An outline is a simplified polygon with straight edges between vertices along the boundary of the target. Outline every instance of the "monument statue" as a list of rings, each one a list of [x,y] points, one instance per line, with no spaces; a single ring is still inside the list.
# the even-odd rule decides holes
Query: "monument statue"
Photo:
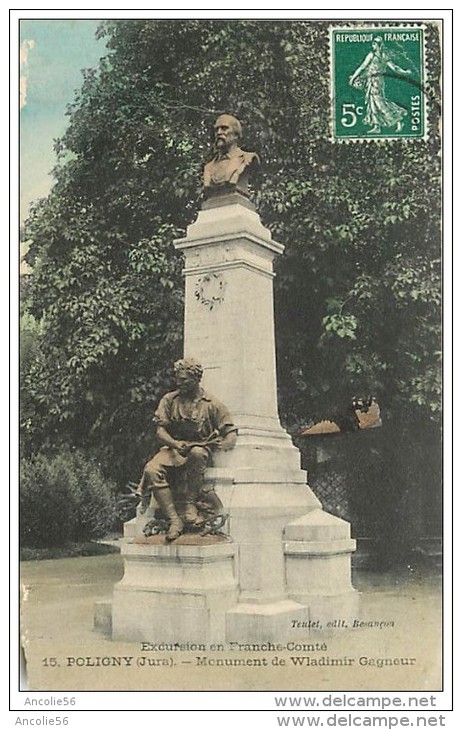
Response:
[[[248,186],[249,176],[258,166],[259,160],[256,153],[244,151],[239,146],[242,135],[242,127],[238,119],[231,115],[223,114],[218,117],[214,126],[214,145],[211,159],[205,164],[203,176],[204,195],[206,199],[238,191],[248,197]]]
[[[163,446],[146,465],[137,491],[142,500],[150,499],[152,508],[160,507],[162,514],[170,522],[166,538],[170,542],[177,539],[186,527],[190,529],[201,528],[210,512],[218,516],[222,509],[221,501],[213,488],[205,490],[204,479],[205,469],[211,462],[213,452],[217,449],[230,450],[236,444],[237,430],[227,408],[214,397],[203,390],[200,385],[203,372],[202,365],[193,358],[178,360],[174,365],[174,371],[177,389],[163,396],[153,417],[157,438]]]

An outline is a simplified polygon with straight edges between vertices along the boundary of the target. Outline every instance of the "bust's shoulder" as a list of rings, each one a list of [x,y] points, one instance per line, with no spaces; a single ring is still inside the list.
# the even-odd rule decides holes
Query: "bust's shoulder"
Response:
[[[254,152],[242,151],[242,153],[244,156],[246,160],[251,161],[255,160],[259,161],[259,157],[257,153]]]
[[[255,161],[259,162],[259,158],[257,154],[258,153],[242,150],[241,148],[237,148],[236,152],[236,156],[242,157],[246,164],[249,164],[255,160]]]

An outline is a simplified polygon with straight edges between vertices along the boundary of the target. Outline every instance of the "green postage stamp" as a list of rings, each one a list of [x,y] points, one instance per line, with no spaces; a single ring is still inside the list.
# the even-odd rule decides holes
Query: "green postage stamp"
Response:
[[[407,138],[424,138],[426,133],[425,102],[424,86],[425,80],[424,27],[336,27],[331,29],[332,131],[334,140],[353,140]]]

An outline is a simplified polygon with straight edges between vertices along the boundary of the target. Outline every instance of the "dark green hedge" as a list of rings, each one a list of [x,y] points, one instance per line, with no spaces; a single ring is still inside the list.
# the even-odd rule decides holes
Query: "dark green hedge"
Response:
[[[116,519],[114,485],[104,478],[97,463],[85,457],[81,452],[63,451],[50,455],[39,455],[22,460],[20,470],[20,537],[22,546],[37,547],[45,547],[61,545],[69,541],[91,540],[101,537],[113,528]]]

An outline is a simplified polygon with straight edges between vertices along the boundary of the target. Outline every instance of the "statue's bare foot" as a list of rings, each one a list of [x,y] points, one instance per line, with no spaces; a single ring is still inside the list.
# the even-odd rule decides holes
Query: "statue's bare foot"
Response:
[[[397,123],[396,127],[396,131],[398,132],[402,131],[403,127],[403,123],[400,119]]]
[[[370,129],[368,133],[371,134],[377,134],[381,132],[381,128],[379,126],[375,125],[372,129]]]

